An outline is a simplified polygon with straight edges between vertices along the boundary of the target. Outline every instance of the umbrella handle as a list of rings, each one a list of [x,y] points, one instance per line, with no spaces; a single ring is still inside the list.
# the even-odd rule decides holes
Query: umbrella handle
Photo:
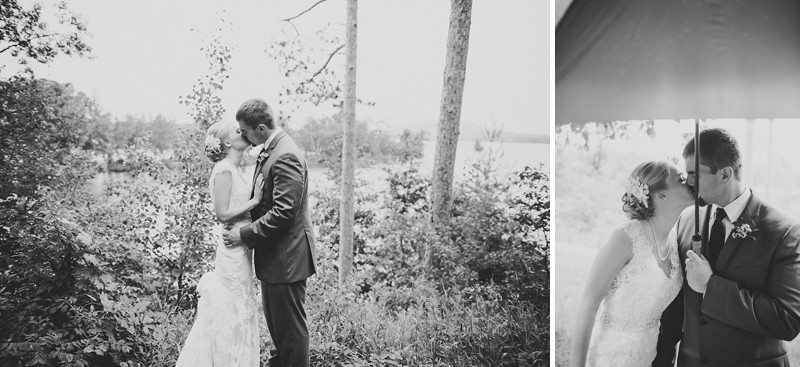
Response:
[[[702,238],[700,234],[699,207],[699,188],[700,184],[699,167],[700,158],[699,143],[699,118],[695,120],[695,138],[694,142],[695,146],[694,153],[695,151],[695,188],[694,192],[695,200],[695,233],[692,239],[697,242],[701,241]]]

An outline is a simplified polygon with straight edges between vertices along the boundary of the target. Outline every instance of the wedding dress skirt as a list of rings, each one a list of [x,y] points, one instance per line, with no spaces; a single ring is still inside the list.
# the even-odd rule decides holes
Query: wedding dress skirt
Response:
[[[178,367],[226,366],[237,367],[258,367],[260,362],[260,355],[258,309],[254,286],[254,277],[252,261],[252,251],[245,246],[226,247],[222,239],[222,225],[218,225],[212,236],[217,245],[214,271],[202,275],[197,287],[199,295],[197,317],[176,363]],[[248,200],[251,188],[243,173],[236,167],[226,161],[220,161],[212,172],[211,184],[213,188],[213,179],[220,171],[230,171],[233,177],[233,185],[230,201],[232,207]],[[241,220],[234,224],[233,228],[238,228],[249,223],[249,220]]]
[[[665,246],[668,250],[668,256],[671,266],[668,276],[660,267],[653,251],[654,244],[645,237],[643,225],[638,221],[631,221],[622,228],[631,240],[633,256],[614,279],[608,293],[601,304],[596,317],[587,358],[587,366],[645,367],[650,366],[656,355],[656,347],[662,313],[677,295],[681,288],[683,280],[678,253],[677,236],[674,228],[670,233]]]

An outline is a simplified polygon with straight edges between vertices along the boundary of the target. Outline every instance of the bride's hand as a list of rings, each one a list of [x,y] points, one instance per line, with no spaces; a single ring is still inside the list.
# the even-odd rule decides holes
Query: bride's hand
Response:
[[[264,179],[263,174],[259,174],[256,179],[254,187],[255,192],[254,193],[254,199],[259,202],[262,200],[263,196]]]

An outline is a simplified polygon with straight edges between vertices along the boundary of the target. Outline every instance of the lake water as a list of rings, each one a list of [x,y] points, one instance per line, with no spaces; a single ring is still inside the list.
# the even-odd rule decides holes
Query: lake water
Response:
[[[546,170],[549,170],[550,152],[550,144],[518,143],[482,143],[485,152],[491,149],[503,153],[499,166],[501,172],[510,172],[520,170],[526,166],[530,166],[534,167],[540,163],[544,164]],[[475,160],[478,153],[474,150],[475,142],[467,141],[459,141],[457,146],[455,170],[456,175],[463,173],[466,167]],[[435,141],[425,141],[423,152],[423,157],[421,163],[421,170],[431,172],[433,168],[435,153]]]
[[[518,143],[482,143],[485,153],[490,149],[504,153],[498,162],[498,176],[521,170],[526,166],[536,167],[539,163],[544,164],[544,168],[548,173],[550,168],[549,160],[550,144]],[[454,174],[456,181],[465,173],[471,163],[477,159],[479,153],[475,151],[475,143],[468,141],[460,141],[457,146],[456,159],[454,170]],[[428,175],[432,174],[435,156],[435,141],[424,141],[423,156],[419,162],[419,171]],[[356,170],[356,176],[367,181],[370,185],[384,185],[387,174],[380,168],[368,168]],[[309,178],[311,183],[328,184],[325,169],[321,167],[309,169]]]

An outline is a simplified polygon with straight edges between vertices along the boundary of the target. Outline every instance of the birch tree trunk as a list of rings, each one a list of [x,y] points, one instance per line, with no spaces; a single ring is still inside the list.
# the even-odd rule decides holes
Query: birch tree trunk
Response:
[[[355,123],[356,89],[357,23],[357,0],[347,0],[346,58],[345,87],[342,162],[342,175],[340,219],[339,273],[339,282],[342,286],[352,271],[353,259],[354,227],[354,177],[355,155]]]
[[[758,184],[754,181],[756,177],[753,169],[753,154],[756,150],[754,147],[754,136],[755,132],[753,119],[745,119],[746,129],[744,150],[741,151],[744,152],[743,163],[743,175],[744,181],[751,185]]]
[[[468,52],[472,2],[471,0],[451,0],[451,9],[445,69],[439,120],[438,125],[431,193],[432,207],[432,223],[437,230],[442,229],[449,221],[450,208],[452,204],[452,199],[451,195],[457,146],[459,134],[460,118]],[[433,259],[432,250],[428,248],[425,255],[426,264],[430,266]]]

